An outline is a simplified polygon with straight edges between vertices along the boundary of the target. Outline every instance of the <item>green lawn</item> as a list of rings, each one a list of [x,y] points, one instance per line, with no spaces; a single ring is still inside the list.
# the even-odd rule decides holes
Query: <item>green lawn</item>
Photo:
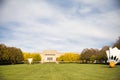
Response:
[[[22,64],[18,65],[8,65],[0,66],[0,80],[120,80],[120,65],[118,65],[114,68],[109,68],[108,65],[94,64],[31,64],[33,65],[25,64]]]

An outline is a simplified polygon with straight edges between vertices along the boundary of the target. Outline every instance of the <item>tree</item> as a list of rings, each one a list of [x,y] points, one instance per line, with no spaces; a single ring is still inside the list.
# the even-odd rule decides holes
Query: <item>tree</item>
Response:
[[[113,44],[113,47],[118,47],[116,48],[120,49],[120,36],[117,41]]]
[[[109,46],[104,46],[99,52],[96,56],[97,56],[97,60],[101,63],[105,62],[106,64],[107,59],[106,50],[110,49],[109,48]]]
[[[2,64],[7,63],[9,58],[7,50],[7,46],[3,44],[0,44],[0,64]]]
[[[23,53],[24,61],[25,61],[29,60],[27,59],[30,58],[30,53],[26,52],[21,52]]]
[[[33,61],[41,61],[41,58],[40,53],[33,53],[23,52],[24,60],[25,61],[29,60],[27,59],[29,58],[33,58]]]
[[[21,63],[23,61],[23,57],[21,49],[14,47],[7,47],[6,45],[2,44],[0,44],[0,64],[12,64]]]
[[[40,53],[32,53],[31,56],[33,59],[33,61],[41,61],[41,58]]]
[[[81,53],[81,58],[79,59],[83,62],[82,63],[86,62],[84,63],[90,63],[91,60],[92,62],[93,63],[96,59],[97,57],[96,56],[99,51],[98,49],[92,49],[94,48],[89,49],[88,48],[84,49]]]
[[[70,62],[75,61],[79,61],[80,59],[80,55],[76,53],[68,52],[70,53],[65,53],[65,54],[60,56],[60,57],[57,58],[58,61],[69,61]]]

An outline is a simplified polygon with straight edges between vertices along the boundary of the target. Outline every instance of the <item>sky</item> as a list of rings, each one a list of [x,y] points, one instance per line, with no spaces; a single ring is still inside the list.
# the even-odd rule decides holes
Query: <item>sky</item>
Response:
[[[69,51],[81,52],[83,49],[88,48],[95,48],[100,49],[104,46],[110,46],[114,43],[115,43],[118,38],[120,35],[120,1],[118,0],[0,0],[0,43],[2,43],[8,46],[12,46],[16,47],[21,48],[22,51],[33,52],[39,52],[45,50]]]

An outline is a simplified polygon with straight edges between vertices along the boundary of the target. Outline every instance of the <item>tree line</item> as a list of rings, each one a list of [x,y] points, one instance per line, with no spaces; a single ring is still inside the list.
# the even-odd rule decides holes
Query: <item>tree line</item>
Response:
[[[87,49],[85,49],[81,52],[80,59],[81,63],[106,63],[107,61],[106,49],[107,50],[108,50],[110,46],[104,46],[101,50],[90,48],[92,49],[85,48]],[[120,36],[117,41],[111,46],[112,48],[117,47],[119,50],[120,48]]]
[[[58,56],[57,61],[67,61],[72,62],[81,60],[80,59],[80,54],[73,52],[68,52],[66,53],[65,53],[59,57]]]
[[[64,61],[62,62],[67,61],[72,62],[73,61],[77,61],[75,62],[79,61],[81,63],[107,63],[107,59],[106,50],[108,50],[110,46],[104,46],[101,50],[97,49],[90,48],[90,49],[87,48],[82,50],[81,54],[68,53],[64,53],[66,54],[60,56],[60,57],[57,58],[58,61]],[[120,36],[117,41],[111,46],[114,47],[118,47],[116,48],[120,49]]]
[[[24,63],[28,63],[28,58],[33,58],[33,62],[35,62],[33,63],[41,61],[41,58],[40,53],[35,53],[37,52],[31,53],[27,52],[23,52],[24,62]]]
[[[87,48],[82,50],[82,52],[80,54],[71,52],[65,53],[59,57],[58,56],[57,61],[64,61],[62,62],[66,61],[71,62],[79,61],[81,63],[106,63],[107,59],[106,50],[110,49],[109,48],[109,46],[104,46],[101,50],[97,49],[90,48],[90,49]],[[33,58],[33,61],[41,61],[41,58],[40,53],[34,53],[22,52],[20,48],[13,47],[9,47],[3,44],[0,44],[0,64],[15,64],[20,63],[24,61],[27,61],[28,58]],[[117,41],[111,46],[114,47],[118,47],[116,48],[120,49],[120,36]]]
[[[81,53],[82,54],[75,53],[73,52],[65,53],[59,57],[58,56],[57,61],[66,62],[74,62],[87,63],[106,63],[107,59],[106,52],[105,51],[109,49],[109,46],[104,46],[101,50],[90,48],[89,50],[88,48],[84,49],[83,50]]]
[[[12,47],[8,47],[5,45],[4,44],[0,44],[0,64],[12,64],[21,63],[22,60],[23,62],[23,57],[22,52],[20,48]]]
[[[106,63],[107,61],[106,49],[107,51],[109,48],[109,46],[104,46],[101,50],[90,48],[89,50],[88,48],[84,49],[81,53],[81,59],[80,57],[81,63]]]
[[[29,58],[33,58],[33,61],[41,61],[41,58],[40,53],[34,53],[22,52],[20,48],[13,47],[9,47],[3,44],[0,44],[0,64],[13,64],[26,63],[28,59]]]

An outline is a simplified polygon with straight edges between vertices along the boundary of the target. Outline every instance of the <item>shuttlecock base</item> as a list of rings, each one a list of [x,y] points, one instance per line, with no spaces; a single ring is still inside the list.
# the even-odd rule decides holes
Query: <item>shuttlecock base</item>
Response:
[[[114,68],[115,66],[115,62],[111,61],[109,64],[109,66],[110,68]]]

